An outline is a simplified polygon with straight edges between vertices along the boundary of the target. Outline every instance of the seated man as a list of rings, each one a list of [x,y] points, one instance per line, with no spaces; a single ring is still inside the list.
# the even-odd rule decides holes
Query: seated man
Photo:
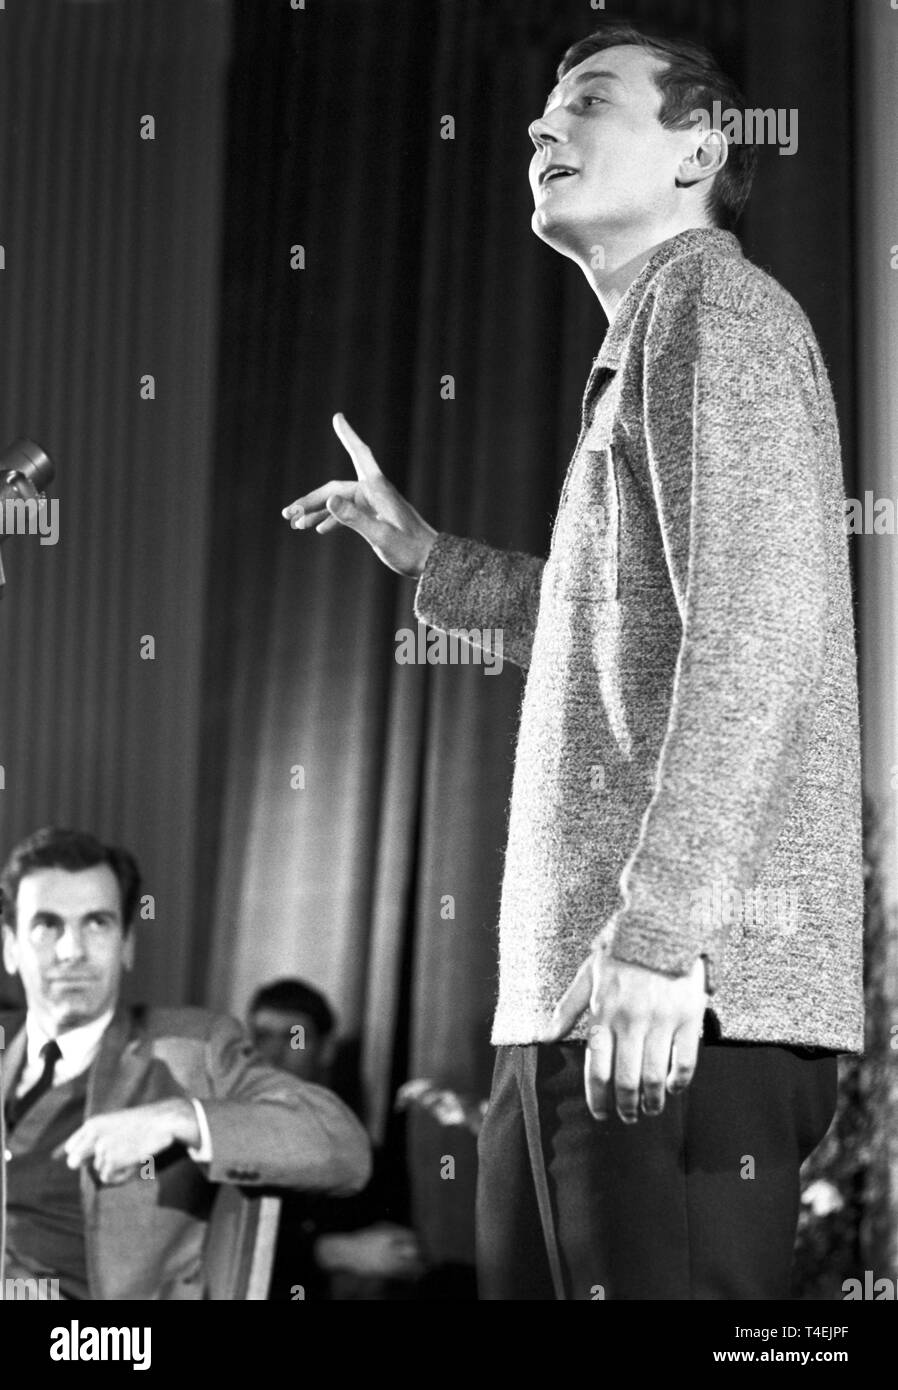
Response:
[[[405,1214],[400,1174],[387,1155],[378,1150],[374,1157],[374,1176],[364,1191],[348,1202],[296,1195],[284,1202],[269,1297],[274,1300],[305,1299],[406,1299],[424,1271],[416,1233],[395,1218]],[[328,1085],[336,1053],[336,1020],[328,1000],[314,987],[299,979],[281,979],[257,989],[248,1010],[248,1027],[255,1046],[267,1062],[305,1080]]]
[[[198,1008],[122,1008],[118,1002],[122,973],[133,966],[140,875],[133,856],[82,833],[51,828],[36,832],[13,850],[0,876],[4,964],[22,979],[28,1012],[0,1016],[6,1131],[8,1246],[4,1278],[57,1278],[61,1296],[72,1299],[198,1299],[208,1296],[203,1266],[205,1236],[216,1183],[283,1187],[337,1195],[358,1192],[370,1175],[370,1149],[365,1131],[353,1115],[330,1091],[271,1068],[258,1057],[236,1020]]]

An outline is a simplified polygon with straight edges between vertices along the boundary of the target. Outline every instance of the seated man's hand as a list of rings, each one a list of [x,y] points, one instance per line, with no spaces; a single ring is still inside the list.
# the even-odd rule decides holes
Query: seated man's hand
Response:
[[[662,1113],[666,1089],[673,1093],[687,1088],[694,1074],[707,997],[704,961],[699,957],[689,975],[675,978],[637,965],[617,961],[602,949],[596,949],[586,960],[556,1007],[545,1041],[558,1041],[569,1031],[586,1008],[589,1012],[589,1038],[585,1060],[585,1085],[588,1108],[596,1119],[608,1118],[612,1086],[617,1112],[626,1123],[637,1122],[640,1106],[648,1116]]]
[[[431,1115],[438,1124],[449,1127],[464,1126],[476,1136],[480,1133],[488,1102],[438,1086],[428,1079],[421,1078],[404,1083],[397,1093],[396,1108],[400,1110],[415,1107]]]
[[[90,1162],[99,1181],[105,1184],[122,1184],[137,1176],[141,1167],[152,1157],[176,1143],[198,1148],[201,1138],[195,1111],[190,1101],[182,1097],[171,1098],[132,1108],[93,1116],[85,1121],[54,1153],[54,1157],[64,1157],[70,1170]]]
[[[417,1278],[424,1271],[416,1234],[411,1230],[391,1223],[383,1222],[358,1231],[342,1234],[329,1234],[319,1237],[315,1246],[315,1257],[324,1270],[347,1272],[360,1276],[399,1279]]]

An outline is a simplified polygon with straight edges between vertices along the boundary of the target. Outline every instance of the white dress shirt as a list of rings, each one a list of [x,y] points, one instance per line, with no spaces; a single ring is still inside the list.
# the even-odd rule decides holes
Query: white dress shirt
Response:
[[[26,1060],[16,1088],[16,1096],[22,1096],[38,1081],[44,1070],[44,1061],[41,1055],[42,1048],[51,1040],[55,1040],[61,1052],[53,1073],[53,1086],[64,1084],[78,1076],[92,1064],[98,1052],[103,1035],[112,1019],[115,1010],[111,1009],[95,1019],[52,1038],[29,1011],[26,1017]]]
[[[54,1087],[73,1080],[92,1064],[98,1054],[103,1036],[114,1015],[114,1009],[110,1009],[96,1019],[57,1035],[55,1039],[61,1054],[55,1065],[52,1083]],[[16,1088],[16,1095],[21,1096],[39,1080],[44,1068],[41,1050],[52,1039],[30,1011],[26,1017],[26,1060]],[[197,1163],[210,1162],[212,1157],[211,1135],[203,1107],[197,1099],[191,1097],[201,1138],[200,1146],[188,1148],[188,1155]]]

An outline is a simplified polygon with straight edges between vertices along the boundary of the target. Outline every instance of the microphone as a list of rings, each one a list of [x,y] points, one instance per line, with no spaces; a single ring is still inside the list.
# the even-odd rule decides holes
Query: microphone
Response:
[[[36,520],[38,508],[45,506],[44,490],[55,477],[54,465],[42,447],[25,437],[11,444],[0,456],[0,545],[18,528],[14,526],[11,531],[6,523],[11,515],[15,518],[26,518],[30,512]],[[5,576],[0,556],[0,597],[5,584]]]

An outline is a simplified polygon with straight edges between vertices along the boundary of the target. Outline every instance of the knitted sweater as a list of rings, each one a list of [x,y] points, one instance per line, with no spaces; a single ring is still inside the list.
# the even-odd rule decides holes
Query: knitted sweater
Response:
[[[746,260],[732,233],[694,228],[660,245],[620,302],[586,385],[580,435],[564,484],[547,560],[440,533],[416,589],[417,618],[443,630],[502,629],[503,654],[527,669],[515,763],[500,913],[500,979],[493,1043],[529,1043],[539,1038],[556,1003],[593,945],[600,941],[617,957],[677,977],[705,956],[714,1011],[723,1037],[858,1051],[863,1047],[861,802],[856,668],[838,426],[825,364],[805,314],[777,282]],[[584,1015],[571,1036],[587,1035]]]

